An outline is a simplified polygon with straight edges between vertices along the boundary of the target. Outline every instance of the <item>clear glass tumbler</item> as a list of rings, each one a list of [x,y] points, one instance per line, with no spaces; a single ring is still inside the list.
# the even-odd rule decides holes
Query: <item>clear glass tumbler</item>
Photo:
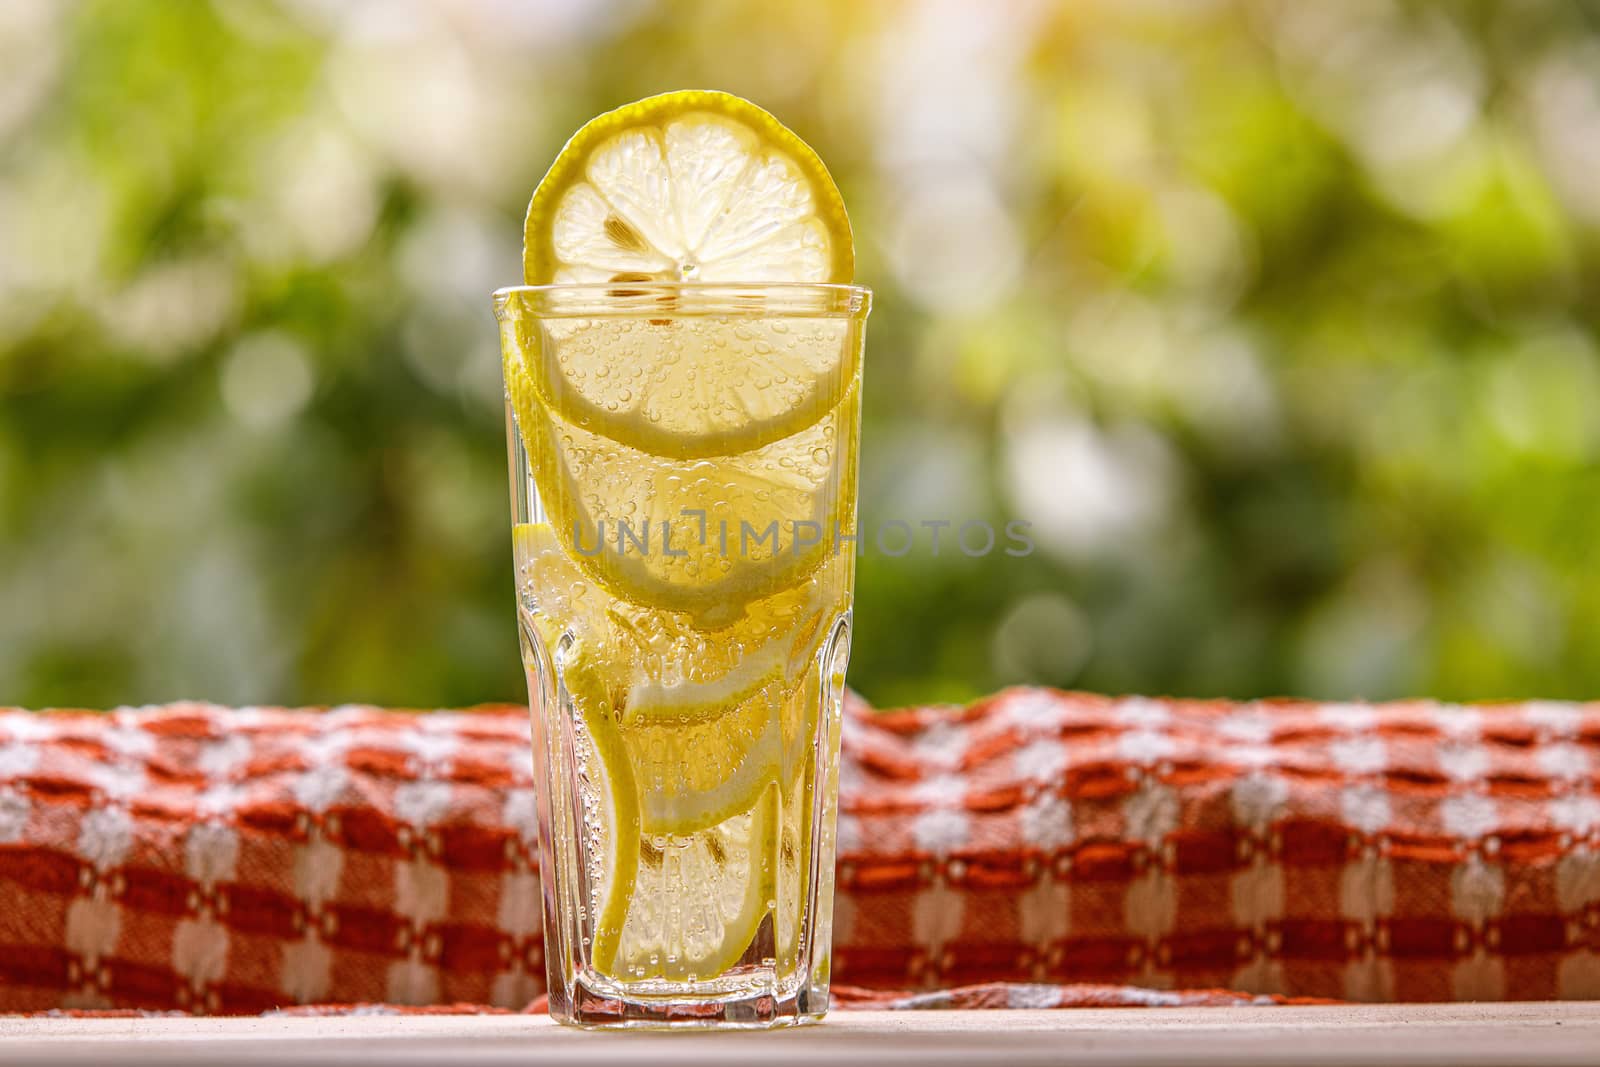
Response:
[[[509,288],[495,294],[505,371],[519,627],[532,716],[550,1012],[558,1021],[587,1026],[764,1027],[819,1019],[828,1001],[841,699],[848,656],[854,571],[861,356],[870,293],[858,286],[625,283]]]

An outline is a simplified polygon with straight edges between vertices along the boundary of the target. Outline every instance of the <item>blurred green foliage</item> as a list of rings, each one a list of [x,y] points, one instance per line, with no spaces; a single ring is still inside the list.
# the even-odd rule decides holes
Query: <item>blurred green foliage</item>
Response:
[[[1591,561],[1600,501],[1600,16],[1584,3],[848,3],[343,2],[26,3],[0,9],[0,701],[92,705],[172,699],[444,705],[522,696],[513,629],[501,405],[489,290],[517,280],[522,209],[565,136],[593,113],[669,87],[725,87],[773,109],[828,159],[854,214],[860,277],[879,294],[869,334],[863,488],[865,519],[1028,520],[1040,550],[1026,559],[931,550],[862,559],[852,683],[878,703],[965,698],[1010,681],[1177,694],[1490,697],[1600,694],[1600,574]]]

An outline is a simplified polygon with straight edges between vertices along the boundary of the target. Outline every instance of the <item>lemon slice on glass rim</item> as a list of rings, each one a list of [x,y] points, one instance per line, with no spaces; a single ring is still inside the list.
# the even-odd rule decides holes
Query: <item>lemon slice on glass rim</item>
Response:
[[[744,99],[719,91],[686,90],[649,97],[594,118],[572,136],[533,195],[525,221],[524,276],[528,284],[600,282],[850,282],[855,268],[849,221],[833,180],[815,152],[769,113]]]
[[[710,336],[690,317],[676,318],[712,295],[656,285],[768,285],[776,283],[850,283],[854,273],[854,253],[849,221],[833,179],[811,148],[758,106],[721,91],[682,91],[648,98],[594,118],[572,137],[533,195],[524,225],[525,284],[598,284],[602,294],[650,297],[650,307],[634,320],[546,317],[544,342],[524,331],[507,350],[507,382],[519,377],[568,423],[598,430],[630,447],[676,459],[741,453],[791,435],[833,408],[852,377],[857,349],[846,317],[750,318],[731,334],[720,327]],[[615,365],[619,345],[636,353],[630,366]]]

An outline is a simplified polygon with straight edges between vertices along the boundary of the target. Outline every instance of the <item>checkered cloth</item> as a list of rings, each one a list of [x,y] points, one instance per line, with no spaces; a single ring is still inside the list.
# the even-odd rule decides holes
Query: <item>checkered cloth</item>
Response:
[[[852,700],[846,713],[834,975],[842,982],[901,993],[860,994],[877,1007],[937,1004],[1237,1002],[1226,993],[1161,995],[1082,983],[1369,1000],[1600,998],[1600,704],[1465,706],[1158,701],[1015,689],[970,706],[874,713]],[[129,1009],[245,1013],[324,1002],[526,1007],[543,989],[528,729],[520,708],[419,714],[358,707],[316,711],[177,704],[107,713],[0,711],[0,1010]]]

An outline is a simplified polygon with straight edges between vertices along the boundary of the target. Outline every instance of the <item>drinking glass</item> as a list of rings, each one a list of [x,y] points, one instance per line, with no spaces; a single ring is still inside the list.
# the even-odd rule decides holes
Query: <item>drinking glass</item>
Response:
[[[550,1015],[583,1026],[765,1027],[818,1020],[828,1002],[841,704],[849,649],[854,572],[861,357],[870,293],[861,287],[820,284],[700,284],[621,280],[609,283],[508,288],[494,294],[505,371],[518,621],[531,713]]]

